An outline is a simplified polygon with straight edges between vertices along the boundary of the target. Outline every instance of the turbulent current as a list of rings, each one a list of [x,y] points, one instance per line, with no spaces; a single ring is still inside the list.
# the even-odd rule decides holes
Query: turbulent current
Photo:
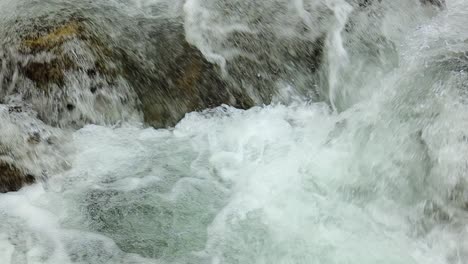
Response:
[[[198,48],[207,60],[219,66],[224,75],[229,75],[229,62],[241,52],[235,42],[222,42],[233,31],[251,34],[258,32],[276,32],[284,36],[300,33],[304,39],[320,39],[324,47],[322,66],[312,80],[274,81],[275,93],[270,103],[243,110],[226,105],[189,113],[173,128],[157,129],[144,125],[138,117],[113,123],[95,122],[74,130],[56,127],[49,133],[61,135],[60,152],[42,154],[44,164],[66,163],[66,169],[57,169],[43,180],[15,192],[0,194],[0,264],[116,264],[171,263],[256,264],[285,263],[350,264],[462,264],[468,262],[468,2],[464,0],[448,0],[443,9],[415,1],[361,1],[359,5],[345,0],[235,1],[213,0],[161,1],[101,1],[115,9],[124,9],[132,19],[154,16],[153,9],[162,9],[170,16],[183,18],[186,40]],[[0,0],[0,13],[6,17],[14,16],[16,1]],[[21,125],[1,126],[1,137],[13,136]],[[87,1],[75,0],[86,13]],[[291,32],[300,20],[303,30]],[[256,14],[263,14],[257,22],[248,19]],[[260,54],[261,43],[250,52]],[[42,1],[28,1],[40,6]]]

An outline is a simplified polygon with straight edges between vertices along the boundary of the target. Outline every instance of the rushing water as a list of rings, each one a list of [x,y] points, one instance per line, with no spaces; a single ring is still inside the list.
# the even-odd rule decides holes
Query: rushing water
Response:
[[[275,100],[271,105],[240,110],[226,106],[187,115],[175,128],[157,130],[130,121],[111,126],[89,125],[73,133],[62,144],[61,153],[50,154],[50,162],[65,159],[68,169],[50,176],[47,181],[27,187],[16,193],[0,194],[0,264],[39,263],[57,264],[80,263],[98,264],[177,263],[318,263],[322,264],[377,263],[468,264],[468,134],[468,2],[461,0],[448,1],[446,10],[439,12],[430,7],[419,7],[417,1],[384,1],[371,17],[353,13],[353,6],[343,0],[305,1],[237,1],[238,7],[229,9],[229,2],[218,0],[189,0],[171,4],[161,1],[132,1],[135,16],[151,15],[149,6],[167,4],[168,12],[184,12],[186,36],[213,62],[223,65],[233,50],[219,42],[231,30],[249,30],[242,22],[243,14],[261,7],[270,12],[287,3],[288,10],[263,19],[266,28],[288,28],[291,21],[300,20],[313,25],[319,10],[326,7],[334,12],[334,18],[321,24],[330,31],[326,40],[326,68],[328,102],[310,100],[293,93]],[[345,26],[347,19],[353,19],[356,33],[347,33]],[[376,32],[391,40],[394,46],[379,40]],[[365,41],[380,46],[375,56],[371,47]],[[288,94],[294,87],[286,85],[280,94]],[[0,1],[0,6],[14,5],[13,1]],[[223,12],[238,12],[221,20]],[[4,130],[1,135],[14,134],[16,130]],[[130,5],[116,1],[112,6]]]

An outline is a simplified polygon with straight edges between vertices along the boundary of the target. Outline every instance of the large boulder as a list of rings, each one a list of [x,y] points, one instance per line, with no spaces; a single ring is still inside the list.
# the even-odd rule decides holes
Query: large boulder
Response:
[[[319,33],[319,38],[302,37],[296,34],[292,36],[283,36],[266,31],[260,33],[232,32],[223,42],[226,47],[233,45],[244,54],[230,58],[224,66],[211,61],[193,44],[186,39],[183,19],[163,17],[151,18],[108,17],[116,25],[112,28],[98,27],[95,18],[72,14],[58,21],[43,17],[33,19],[22,26],[16,51],[4,54],[4,60],[9,60],[10,70],[5,85],[11,87],[7,95],[20,94],[25,101],[31,102],[42,121],[54,126],[67,127],[79,127],[89,123],[100,124],[115,123],[122,120],[138,120],[140,113],[146,123],[155,127],[173,126],[187,113],[226,104],[244,109],[261,104],[269,104],[278,93],[279,87],[293,86],[313,95],[314,80],[314,74],[319,70],[324,44],[324,35]],[[120,19],[129,19],[122,24]],[[249,53],[255,56],[244,56]]]
[[[235,89],[231,89],[216,65],[207,61],[199,50],[185,40],[183,23],[176,19],[140,19],[136,21],[129,19],[131,23],[114,29],[113,35],[96,27],[96,21],[74,14],[60,21],[51,21],[43,17],[31,20],[29,27],[24,25],[15,49],[0,54],[0,60],[6,65],[4,78],[0,82],[9,89],[3,89],[0,94],[6,104],[13,95],[20,95],[23,100],[32,104],[40,119],[53,126],[78,128],[86,124],[112,124],[120,121],[137,120],[142,116],[146,123],[155,127],[163,127],[172,126],[183,117],[185,113],[227,104],[242,108],[248,108],[254,105],[253,100]],[[140,40],[136,46],[135,39]]]
[[[195,11],[186,9],[184,15],[165,16],[167,10],[158,7],[148,16],[131,16],[128,10],[108,6],[100,2],[93,3],[90,8],[77,3],[60,2],[43,8],[49,14],[35,17],[21,17],[4,25],[8,30],[0,30],[4,51],[0,53],[2,65],[0,84],[0,101],[7,103],[15,94],[31,104],[41,120],[53,126],[78,128],[87,124],[112,124],[122,121],[143,121],[155,127],[174,126],[186,113],[225,104],[241,108],[270,103],[275,99],[285,100],[283,91],[288,90],[314,101],[328,101],[329,92],[327,80],[328,55],[324,51],[332,40],[328,34],[337,26],[333,8],[323,3],[303,3],[301,14],[285,0],[275,0],[270,3],[237,2],[212,0],[197,7]],[[354,26],[360,23],[359,17],[377,17],[376,8],[369,8],[380,0],[351,0],[354,10],[345,29],[345,45],[362,47],[349,56],[358,58],[363,54],[371,55],[362,64],[380,67],[381,61],[392,61],[385,57],[396,49],[391,40],[376,33]],[[439,5],[442,1],[426,0],[422,2]],[[196,12],[211,14],[207,17]]]

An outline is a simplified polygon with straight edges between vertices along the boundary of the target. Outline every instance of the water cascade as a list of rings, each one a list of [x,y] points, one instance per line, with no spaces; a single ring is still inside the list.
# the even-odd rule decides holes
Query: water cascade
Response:
[[[262,1],[240,0],[95,0],[0,0],[0,264],[129,264],[342,263],[462,264],[468,262],[468,134],[468,3],[464,0],[268,0]]]

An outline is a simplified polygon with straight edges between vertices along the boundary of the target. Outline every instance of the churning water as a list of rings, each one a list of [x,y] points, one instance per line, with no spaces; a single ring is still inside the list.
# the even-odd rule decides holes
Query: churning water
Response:
[[[326,40],[326,67],[328,103],[305,99],[291,92],[295,88],[285,84],[280,94],[289,94],[267,106],[241,110],[225,106],[189,114],[172,129],[153,129],[134,123],[123,123],[113,126],[89,125],[73,133],[67,145],[70,169],[49,177],[45,183],[27,187],[18,192],[0,195],[0,264],[39,263],[57,264],[78,263],[102,264],[173,263],[297,263],[346,264],[382,263],[457,264],[468,263],[468,2],[461,0],[448,1],[446,10],[436,12],[432,7],[420,7],[416,1],[395,1],[379,10],[371,10],[379,18],[380,24],[353,13],[353,6],[344,0],[305,1],[295,0],[286,5],[291,9],[265,19],[265,27],[288,28],[286,21],[303,20],[305,24],[319,23],[330,31]],[[229,2],[218,0],[188,0],[169,4],[175,11],[183,9],[187,39],[202,50],[207,58],[221,65],[236,50],[216,43],[230,30],[250,31],[242,22],[243,14],[259,8],[281,9],[280,1],[235,1],[239,8],[228,9]],[[331,21],[319,21],[311,11],[323,8],[334,11]],[[143,15],[155,1],[134,1],[135,15]],[[356,35],[346,33],[345,23],[351,18],[354,22]],[[365,41],[383,46],[375,57]],[[384,41],[375,41],[375,31],[392,40],[394,47]],[[303,34],[319,34],[315,31]]]

